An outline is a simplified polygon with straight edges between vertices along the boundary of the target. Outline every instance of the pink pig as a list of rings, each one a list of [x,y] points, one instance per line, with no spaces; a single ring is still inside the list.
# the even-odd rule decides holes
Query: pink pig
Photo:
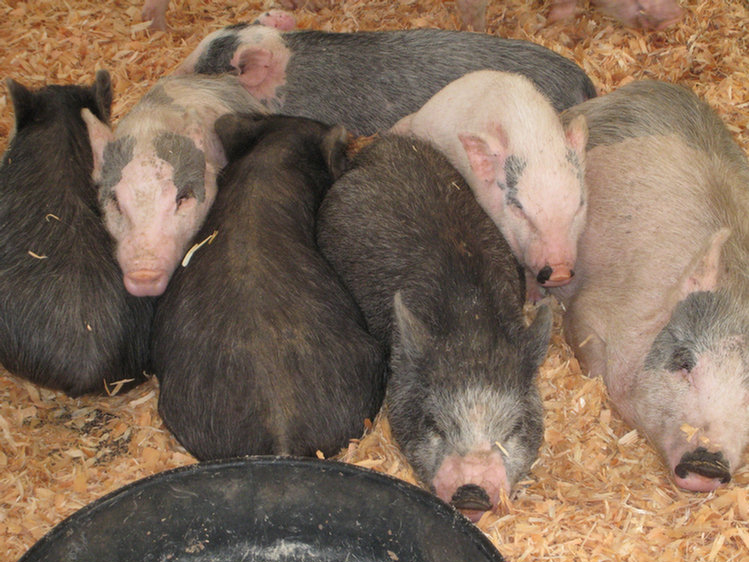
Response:
[[[585,225],[587,202],[583,180],[584,158],[587,130],[584,117],[577,118],[565,128],[548,100],[538,91],[530,80],[520,75],[495,71],[476,71],[452,82],[432,97],[419,111],[404,118],[393,127],[392,132],[417,136],[429,141],[445,154],[467,181],[481,206],[497,225],[517,258],[529,271],[529,293],[536,297],[535,282],[544,287],[564,285],[572,279],[577,252],[577,240]]]

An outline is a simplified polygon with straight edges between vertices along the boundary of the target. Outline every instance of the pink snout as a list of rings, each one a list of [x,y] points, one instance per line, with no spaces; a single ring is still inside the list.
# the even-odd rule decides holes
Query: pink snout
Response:
[[[444,501],[451,504],[474,522],[478,520],[484,512],[494,509],[499,504],[501,492],[510,493],[510,488],[501,454],[497,451],[478,451],[462,457],[457,455],[448,456],[443,462],[432,482],[436,494]]]
[[[125,273],[123,280],[126,290],[131,294],[138,297],[153,296],[159,296],[165,291],[170,277],[165,270],[143,269]]]
[[[564,285],[570,282],[574,276],[574,272],[568,264],[555,264],[551,265],[547,264],[538,272],[536,279],[539,284],[545,287],[556,287]]]

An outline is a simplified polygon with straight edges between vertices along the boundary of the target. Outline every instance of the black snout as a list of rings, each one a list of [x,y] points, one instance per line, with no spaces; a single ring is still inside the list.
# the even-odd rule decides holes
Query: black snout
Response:
[[[543,284],[547,282],[550,278],[553,272],[553,269],[549,265],[545,265],[539,272],[537,276],[537,281],[539,284]]]
[[[492,508],[492,504],[488,494],[484,489],[477,485],[473,484],[467,484],[458,488],[452,497],[450,503],[456,508],[462,510],[488,511]]]
[[[724,484],[730,482],[731,476],[729,469],[729,463],[725,459],[721,452],[709,452],[704,447],[700,447],[695,450],[685,453],[682,457],[679,463],[675,468],[675,474],[680,478],[686,478],[689,473],[695,473],[707,478],[718,479]]]

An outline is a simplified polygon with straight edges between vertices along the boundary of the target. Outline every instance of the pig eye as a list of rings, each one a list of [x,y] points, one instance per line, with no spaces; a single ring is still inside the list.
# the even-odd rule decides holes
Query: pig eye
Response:
[[[444,439],[445,437],[445,432],[438,426],[434,417],[430,414],[426,414],[423,420],[424,426],[426,430],[435,434]]]
[[[180,208],[183,203],[190,199],[194,198],[195,196],[192,190],[186,189],[180,191],[177,196],[176,201],[177,208]]]
[[[694,367],[696,363],[694,354],[687,348],[682,347],[674,350],[668,365],[667,364],[667,369],[672,372],[679,372],[686,371],[688,374]]]
[[[119,203],[116,192],[113,189],[109,194],[107,198],[106,202],[109,203],[113,204],[116,210],[116,212],[121,214],[121,211]]]

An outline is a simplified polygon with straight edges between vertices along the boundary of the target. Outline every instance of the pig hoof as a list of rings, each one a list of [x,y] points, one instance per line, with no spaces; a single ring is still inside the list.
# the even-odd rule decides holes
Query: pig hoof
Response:
[[[459,487],[451,498],[451,505],[460,510],[479,511],[483,512],[492,509],[492,504],[488,494],[482,487],[474,484],[467,484]]]
[[[710,452],[701,446],[695,450],[685,453],[674,470],[679,486],[696,491],[709,491],[716,488],[720,484],[725,484],[731,481],[731,476],[728,464],[720,452]]]

